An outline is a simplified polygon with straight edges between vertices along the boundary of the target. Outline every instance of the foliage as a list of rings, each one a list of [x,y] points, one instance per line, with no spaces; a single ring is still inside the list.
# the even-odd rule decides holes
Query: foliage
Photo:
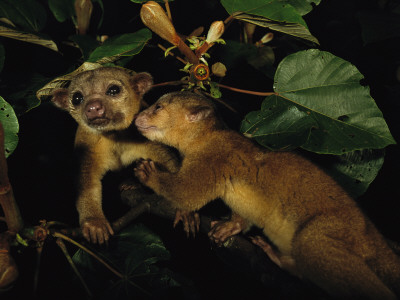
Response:
[[[10,104],[8,104],[0,95],[0,119],[3,125],[5,134],[5,154],[7,158],[15,149],[18,143],[18,137],[17,132],[18,134],[19,128],[18,121],[14,111]]]
[[[73,76],[83,71],[106,65],[114,65],[135,70],[139,66],[153,66],[153,76],[180,84],[181,88],[196,90],[236,110],[236,118],[240,119],[240,131],[272,151],[289,150],[300,148],[309,154],[325,154],[316,156],[333,176],[355,196],[360,196],[366,191],[382,167],[386,147],[395,143],[382,113],[371,96],[365,78],[353,64],[343,58],[321,49],[329,50],[323,35],[314,33],[307,20],[324,1],[318,0],[248,0],[192,1],[210,10],[204,15],[178,9],[188,0],[169,1],[173,22],[180,31],[179,36],[188,49],[182,49],[172,42],[166,42],[141,22],[139,11],[146,0],[117,1],[101,0],[91,1],[94,10],[88,10],[86,17],[91,21],[86,34],[79,34],[79,23],[73,0],[0,0],[0,69],[1,75],[0,120],[4,125],[6,136],[6,156],[11,155],[18,143],[18,117],[39,106],[47,103],[53,89],[67,86]],[[131,297],[143,288],[147,290],[161,289],[177,285],[172,274],[158,267],[159,262],[168,259],[168,252],[158,238],[144,227],[139,226],[130,228],[118,237],[112,247],[101,252],[127,276],[122,280],[110,279],[120,291],[126,289]],[[378,11],[360,11],[357,15],[365,46],[399,36],[398,6]],[[208,40],[208,34],[180,23],[195,20],[207,28],[213,21],[226,20],[223,35],[212,41]],[[74,259],[89,277],[108,282],[109,278],[85,254],[78,252]],[[261,101],[249,99],[251,95],[231,97],[233,92],[224,90],[224,85],[232,83],[248,89],[264,90]],[[118,23],[123,9],[117,10],[118,6],[129,7],[130,19],[119,28]],[[177,50],[190,51],[200,60],[194,64]],[[194,76],[194,70],[200,64],[208,77],[199,79]],[[33,66],[24,63],[24,56],[32,56]],[[27,47],[19,53],[20,57],[13,55],[13,49]],[[10,65],[19,65],[19,72],[14,74]],[[225,95],[236,99],[227,103]],[[181,57],[181,61],[175,61],[172,57]],[[51,66],[55,60],[59,64]]]
[[[297,4],[301,4],[295,8],[292,4],[295,4],[295,1],[282,1],[276,0],[262,1],[258,0],[244,1],[222,0],[221,3],[230,15],[236,19],[287,34],[304,39],[308,40],[314,43],[318,43],[318,41],[309,31],[306,23],[302,17],[301,12],[304,13],[308,1],[301,1]]]
[[[90,55],[88,59],[89,62],[98,62],[103,58],[107,57],[111,62],[124,56],[132,56],[137,54],[140,52],[151,37],[151,32],[146,28],[138,31],[134,33],[125,34],[107,39],[104,44],[96,48]]]
[[[123,278],[118,278],[84,251],[80,250],[74,255],[73,260],[78,267],[90,289],[96,291],[96,299],[109,299],[110,297],[118,299],[128,299],[159,294],[165,289],[171,287],[179,287],[180,285],[174,278],[174,274],[166,268],[159,268],[158,263],[169,259],[170,254],[163,244],[160,238],[143,225],[131,225],[115,236],[107,249],[100,249],[99,254],[116,268],[122,270]]]
[[[318,153],[339,155],[351,151],[365,149],[379,149],[395,142],[383,118],[382,114],[369,94],[369,89],[360,84],[363,77],[353,65],[329,53],[313,49],[296,53],[286,57],[279,65],[275,75],[274,90],[276,94],[268,97],[263,102],[261,112],[255,112],[248,114],[242,124],[241,131],[248,136],[256,139],[259,143],[272,150],[291,149],[301,147],[309,151]]]

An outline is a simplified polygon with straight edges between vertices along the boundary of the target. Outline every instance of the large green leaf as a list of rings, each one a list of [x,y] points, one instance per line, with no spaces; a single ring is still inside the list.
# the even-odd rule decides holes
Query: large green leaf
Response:
[[[348,62],[327,52],[314,49],[299,52],[288,56],[279,64],[276,72],[274,86],[275,96],[266,98],[260,112],[248,114],[241,125],[241,131],[247,135],[255,138],[260,144],[272,148],[276,143],[279,150],[290,141],[287,147],[292,148],[298,146],[312,152],[338,155],[356,150],[367,149],[381,149],[395,142],[379,109],[369,93],[369,88],[361,85],[362,76],[356,68]],[[278,133],[285,136],[283,145],[278,143],[276,137]],[[277,115],[282,121],[268,115],[270,110],[277,111]],[[293,140],[288,136],[293,134]],[[291,133],[292,128],[296,131]]]
[[[318,44],[318,40],[310,33],[306,24],[300,13],[291,5],[278,0],[251,0],[245,1],[225,0],[221,0],[221,3],[230,15],[231,15],[236,19],[264,27],[300,38],[305,39]]]
[[[279,96],[274,95],[266,98],[261,107],[261,111],[250,112],[242,123],[241,130],[246,136],[253,138],[262,145],[272,150],[291,150],[302,145],[309,139],[311,128],[317,125],[315,121],[310,115],[287,102]],[[263,126],[267,123],[267,126]]]
[[[376,177],[383,164],[385,151],[384,149],[365,149],[365,150],[350,152],[343,155],[333,156],[326,160],[325,164],[328,169],[328,171],[353,197],[357,197],[363,194],[367,189],[371,183]]]
[[[15,149],[18,143],[18,137],[19,127],[18,120],[13,109],[10,104],[8,104],[0,95],[0,121],[4,127],[5,139],[4,143],[5,149],[5,156],[8,157]]]
[[[291,5],[302,15],[306,15],[308,13],[313,9],[313,5],[319,5],[321,1],[322,0],[284,0],[282,1],[288,3]]]
[[[123,56],[132,56],[138,54],[143,48],[152,35],[150,29],[145,28],[133,33],[124,34],[117,36],[113,37],[105,41],[104,44],[98,47],[93,51],[88,60],[90,62],[100,62],[101,59],[108,58],[113,59],[117,59]]]
[[[7,19],[24,30],[37,32],[41,30],[44,26],[46,22],[47,17],[46,12],[44,8],[38,1],[26,0],[0,0],[0,17]]]
[[[6,26],[1,26],[0,24],[0,36],[1,36],[14,39],[25,42],[36,44],[41,46],[46,47],[54,51],[58,52],[58,48],[55,42],[51,40],[42,37],[35,34],[30,33],[26,32]]]

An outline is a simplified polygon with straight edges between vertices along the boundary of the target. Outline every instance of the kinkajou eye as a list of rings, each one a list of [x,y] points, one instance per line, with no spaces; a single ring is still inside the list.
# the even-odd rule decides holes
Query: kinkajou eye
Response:
[[[162,105],[158,104],[156,104],[154,111],[158,111],[162,109],[163,108]]]
[[[84,99],[83,94],[79,92],[75,92],[72,97],[72,104],[76,106],[82,103]]]
[[[116,85],[111,85],[113,86],[110,86],[106,92],[106,95],[113,96],[114,96],[120,93],[120,87]]]

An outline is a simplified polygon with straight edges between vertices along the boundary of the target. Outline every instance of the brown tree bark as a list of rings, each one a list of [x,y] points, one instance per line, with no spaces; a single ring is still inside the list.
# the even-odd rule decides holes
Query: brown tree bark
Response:
[[[9,181],[7,164],[5,156],[4,139],[4,129],[0,121],[0,204],[4,213],[4,218],[1,219],[6,222],[7,228],[8,230],[0,233],[0,289],[4,288],[12,284],[18,278],[18,270],[14,260],[9,253],[10,249],[10,241],[14,238],[16,233],[22,229],[23,223],[20,212],[14,197],[12,187]]]

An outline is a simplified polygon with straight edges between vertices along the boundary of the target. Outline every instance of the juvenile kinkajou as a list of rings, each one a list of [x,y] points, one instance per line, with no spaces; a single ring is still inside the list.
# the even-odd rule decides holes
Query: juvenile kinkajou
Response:
[[[107,171],[115,171],[141,158],[149,158],[163,165],[168,169],[175,170],[177,159],[165,145],[149,141],[139,134],[132,123],[135,116],[139,111],[143,94],[151,88],[153,80],[149,73],[141,73],[131,75],[123,69],[115,67],[103,67],[81,73],[74,78],[67,89],[58,89],[53,92],[52,100],[55,105],[69,112],[78,124],[75,140],[75,150],[78,156],[79,162],[77,211],[78,210],[80,223],[84,237],[91,242],[101,244],[108,240],[113,231],[103,212],[102,205],[102,185],[101,180]]]
[[[138,115],[135,123],[141,133],[151,140],[161,142],[176,148],[180,151],[183,158],[182,165],[177,173],[161,171],[150,161],[144,161],[134,170],[140,181],[181,209],[195,211],[214,199],[221,198],[233,211],[260,228],[277,249],[276,260],[283,259],[281,266],[290,270],[303,279],[311,281],[336,298],[393,299],[400,295],[400,261],[374,226],[363,214],[355,202],[335,181],[316,165],[294,152],[267,152],[237,132],[225,128],[216,117],[212,103],[203,97],[188,92],[166,94],[153,105]]]

